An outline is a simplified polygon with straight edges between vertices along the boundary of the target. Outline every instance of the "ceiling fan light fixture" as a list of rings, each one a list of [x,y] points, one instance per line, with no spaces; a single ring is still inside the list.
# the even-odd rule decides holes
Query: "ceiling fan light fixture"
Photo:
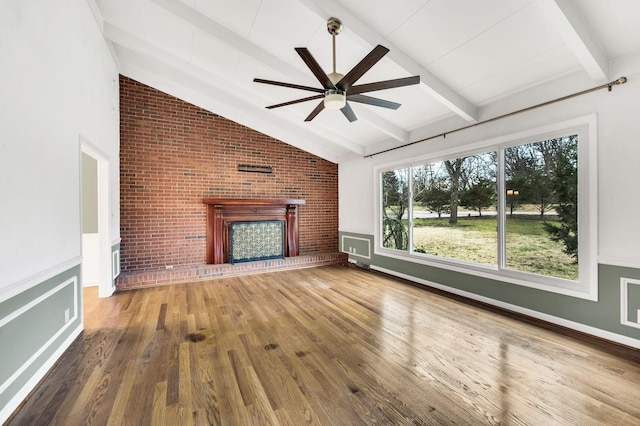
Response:
[[[342,109],[346,104],[346,93],[343,91],[329,89],[331,90],[327,90],[324,99],[324,107],[328,109]]]

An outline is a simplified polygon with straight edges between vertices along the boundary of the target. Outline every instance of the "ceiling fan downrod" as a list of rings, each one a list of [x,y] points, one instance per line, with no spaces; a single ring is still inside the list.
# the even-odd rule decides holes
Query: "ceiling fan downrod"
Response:
[[[341,32],[342,28],[342,22],[338,18],[332,17],[327,20],[327,28],[328,32],[332,35],[332,41],[333,63],[333,73],[331,74],[336,74],[336,36]]]
[[[335,85],[344,77],[343,74],[337,73],[336,68],[336,37],[340,32],[342,28],[342,23],[338,18],[332,17],[327,20],[327,29],[332,37],[332,48],[333,72],[327,75],[330,81]],[[346,104],[346,92],[337,88],[335,89],[328,89],[325,91],[324,106],[329,109],[342,109]]]

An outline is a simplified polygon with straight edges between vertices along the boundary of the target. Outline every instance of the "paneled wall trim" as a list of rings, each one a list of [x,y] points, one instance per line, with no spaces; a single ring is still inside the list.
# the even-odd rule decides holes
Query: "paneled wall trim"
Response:
[[[0,422],[9,417],[21,402],[43,377],[82,330],[82,300],[80,276],[80,265],[47,280],[14,297],[0,303],[0,389]]]
[[[128,78],[120,76],[120,113],[121,145],[120,150],[121,274],[117,280],[118,288],[129,274],[163,274],[168,271],[198,268],[206,264],[206,207],[201,200],[208,198],[238,198],[305,199],[299,210],[299,255],[338,254],[338,166],[330,162]],[[271,173],[250,173],[238,165],[266,168]]]
[[[620,301],[621,323],[623,325],[640,329],[640,279],[633,279],[622,277],[620,280]]]
[[[360,237],[354,236],[341,235],[341,246],[340,244],[341,251],[360,258],[370,260],[371,258],[371,243],[369,239]]]
[[[118,244],[114,246],[113,245],[111,250],[112,256],[112,277],[114,281],[121,273],[120,258],[120,244]]]

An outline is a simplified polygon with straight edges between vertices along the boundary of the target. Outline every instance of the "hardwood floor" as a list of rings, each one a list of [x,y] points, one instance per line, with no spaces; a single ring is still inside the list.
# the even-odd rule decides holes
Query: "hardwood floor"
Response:
[[[85,330],[8,424],[13,425],[78,425],[82,424],[143,425],[305,425],[433,425],[467,424],[552,425],[640,425],[640,358],[637,351],[568,336],[382,275],[347,266],[329,266],[122,292],[108,299],[97,299],[95,288],[85,292]]]

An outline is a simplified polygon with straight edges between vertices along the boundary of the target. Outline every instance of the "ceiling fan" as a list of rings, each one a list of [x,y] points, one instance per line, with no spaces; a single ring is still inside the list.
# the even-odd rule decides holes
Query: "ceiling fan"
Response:
[[[307,48],[294,48],[323,87],[319,88],[256,78],[252,81],[255,82],[315,92],[319,94],[278,104],[267,106],[267,110],[317,99],[323,99],[310,114],[306,117],[305,121],[310,121],[318,115],[324,108],[333,109],[340,109],[347,119],[351,122],[358,120],[347,101],[351,101],[395,110],[399,108],[401,104],[365,95],[363,93],[417,84],[420,82],[420,76],[415,76],[358,85],[354,85],[357,81],[363,75],[385,55],[390,51],[386,47],[378,45],[345,75],[336,72],[336,49],[335,38],[340,32],[342,28],[342,22],[336,18],[330,18],[327,22],[327,30],[332,35],[333,49],[333,72],[329,74],[325,73]]]

